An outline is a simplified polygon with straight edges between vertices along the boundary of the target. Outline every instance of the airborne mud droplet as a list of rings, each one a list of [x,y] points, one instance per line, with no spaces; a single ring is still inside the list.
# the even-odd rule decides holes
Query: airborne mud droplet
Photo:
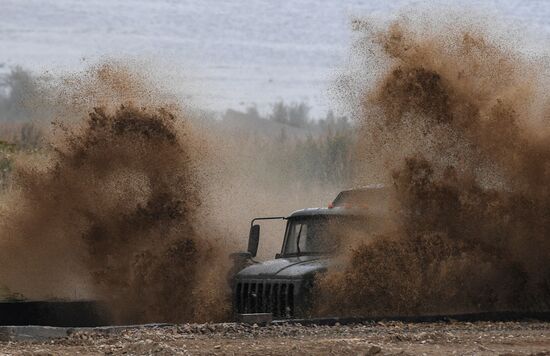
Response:
[[[549,104],[546,78],[550,72],[550,64],[530,59],[494,39],[489,32],[466,26],[431,26],[429,18],[419,27],[402,18],[383,30],[367,30],[357,47],[359,56],[376,53],[380,71],[375,79],[364,85],[362,94],[349,93],[360,99],[361,142],[357,150],[363,158],[359,182],[384,182],[395,194],[391,219],[394,225],[386,230],[364,236],[343,253],[344,267],[332,271],[318,281],[318,313],[325,314],[370,315],[444,313],[501,310],[548,310],[550,306],[550,189],[550,134],[547,123]]]
[[[203,210],[202,188],[197,166],[199,157],[204,154],[186,117],[174,108],[140,107],[140,85],[135,86],[127,72],[104,66],[84,82],[101,83],[102,92],[93,94],[93,90],[83,90],[88,101],[102,95],[102,106],[91,109],[87,118],[79,122],[73,118],[60,122],[46,158],[20,165],[15,174],[13,191],[3,214],[0,247],[2,259],[0,279],[10,290],[31,299],[58,298],[96,298],[107,302],[117,323],[204,320],[215,320],[225,316],[226,309],[223,255],[212,234],[201,227],[199,216]],[[123,102],[108,103],[109,91],[117,92],[114,98],[124,98]],[[83,112],[87,103],[78,108],[63,108],[62,112]]]

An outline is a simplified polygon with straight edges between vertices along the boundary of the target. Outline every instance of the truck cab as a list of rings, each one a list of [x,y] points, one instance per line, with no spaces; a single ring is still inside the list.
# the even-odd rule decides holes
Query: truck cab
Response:
[[[364,199],[357,199],[362,194],[368,196],[376,195],[371,187],[358,190],[344,191],[326,208],[311,208],[296,211],[285,217],[269,217],[252,219],[247,252],[234,254],[238,272],[232,280],[233,298],[233,310],[236,315],[269,314],[275,319],[308,318],[312,304],[312,290],[315,276],[326,271],[333,263],[335,255],[345,242],[344,235],[363,229],[371,223],[368,213],[369,209],[363,204]],[[281,251],[276,254],[274,259],[262,262],[253,260],[256,255],[260,238],[260,223],[275,219],[287,220]]]

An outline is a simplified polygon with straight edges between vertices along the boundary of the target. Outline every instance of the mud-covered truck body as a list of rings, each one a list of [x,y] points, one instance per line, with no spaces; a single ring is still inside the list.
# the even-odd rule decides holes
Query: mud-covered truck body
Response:
[[[342,235],[350,234],[358,230],[364,230],[371,222],[372,216],[364,202],[368,200],[379,200],[383,188],[377,187],[342,192],[327,208],[314,208],[299,210],[286,217],[257,218],[252,220],[249,238],[248,252],[233,255],[240,271],[235,276],[232,281],[233,295],[233,309],[236,317],[253,314],[270,314],[273,319],[309,318],[313,300],[312,289],[315,276],[326,271],[334,262],[334,255],[343,242]],[[281,218],[287,221],[281,252],[276,254],[275,259],[262,262],[257,262],[252,259],[256,256],[260,234],[259,222]]]

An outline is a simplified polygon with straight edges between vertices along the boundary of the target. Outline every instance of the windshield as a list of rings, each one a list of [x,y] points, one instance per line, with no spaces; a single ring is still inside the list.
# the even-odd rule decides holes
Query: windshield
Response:
[[[320,216],[312,217],[296,218],[289,220],[283,251],[284,255],[293,255],[324,254],[334,252],[338,247],[340,239],[337,232],[343,230],[338,227],[344,224],[347,226],[360,224],[364,226],[365,220],[353,217],[331,216],[333,217]]]

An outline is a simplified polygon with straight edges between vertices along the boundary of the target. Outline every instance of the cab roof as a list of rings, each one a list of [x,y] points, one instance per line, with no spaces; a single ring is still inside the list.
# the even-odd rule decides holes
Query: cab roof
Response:
[[[324,216],[361,216],[366,215],[367,211],[365,209],[353,208],[337,207],[332,208],[311,208],[303,209],[295,211],[288,216],[288,219],[299,217]]]
[[[335,207],[350,205],[359,205],[372,202],[378,202],[386,200],[391,191],[388,188],[381,184],[376,184],[368,186],[346,190],[341,191],[334,200],[331,205]]]
[[[369,211],[372,206],[384,206],[383,202],[387,200],[389,192],[388,188],[381,184],[372,185],[341,191],[327,208],[310,208],[298,210],[293,213],[287,218],[317,216],[363,216],[369,214]]]

